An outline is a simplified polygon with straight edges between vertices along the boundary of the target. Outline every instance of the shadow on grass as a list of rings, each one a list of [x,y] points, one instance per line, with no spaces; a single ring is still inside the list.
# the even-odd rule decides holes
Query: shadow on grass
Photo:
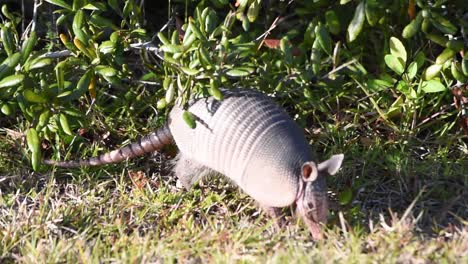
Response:
[[[468,209],[467,185],[468,165],[467,159],[447,147],[433,146],[429,148],[425,146],[380,145],[375,144],[368,147],[352,146],[345,150],[345,162],[340,173],[329,180],[328,184],[331,191],[332,210],[330,216],[330,226],[343,225],[343,218],[350,229],[354,228],[368,230],[371,222],[380,220],[382,216],[389,218],[406,214],[418,219],[417,224],[418,230],[428,235],[432,235],[449,226],[463,226],[467,219]],[[175,187],[177,181],[171,176],[158,176],[170,174],[169,162],[160,155],[138,159],[129,163],[90,168],[72,169],[58,169],[46,168],[42,173],[33,173],[16,149],[9,147],[1,154],[0,189],[3,195],[16,192],[27,193],[31,190],[39,192],[46,187],[52,177],[58,189],[65,189],[68,184],[79,184],[91,189],[106,181],[116,181],[120,177],[129,183],[131,189],[137,185],[134,175],[144,175],[146,181],[150,182],[153,189],[157,189],[163,184],[184,196],[185,191]],[[227,180],[217,180],[213,182],[204,180],[202,185],[195,188],[202,188],[209,192],[221,193],[232,192],[230,199],[235,199],[236,188],[229,184]],[[115,188],[117,184],[107,184],[107,188]],[[338,211],[343,214],[341,220]]]
[[[402,150],[400,146],[389,146],[381,147],[375,145],[365,150],[360,147],[352,147],[347,154],[341,173],[329,181],[329,186],[334,192],[332,199],[335,209],[331,218],[331,224],[340,224],[339,211],[343,212],[345,218],[350,226],[357,226],[368,229],[370,221],[379,221],[382,217],[387,218],[410,216],[417,219],[417,230],[431,236],[444,228],[454,226],[463,227],[468,219],[468,160],[462,154],[458,156],[445,147],[430,148],[418,146],[405,146]]]

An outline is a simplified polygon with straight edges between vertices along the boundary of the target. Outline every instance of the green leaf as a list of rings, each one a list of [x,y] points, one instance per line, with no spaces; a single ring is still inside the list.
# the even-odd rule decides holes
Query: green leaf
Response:
[[[45,110],[40,114],[38,123],[36,127],[36,129],[40,131],[44,127],[48,124],[51,115],[51,111],[49,110]]]
[[[404,103],[403,96],[399,96],[392,104],[387,111],[386,116],[389,118],[395,117],[401,113],[402,104]]]
[[[83,42],[77,37],[76,36],[73,40],[75,46],[84,54],[89,58],[93,60],[96,58],[95,53],[93,53],[91,52],[95,50],[89,49],[88,49],[87,45],[83,44],[86,42]]]
[[[161,98],[163,99],[158,100],[156,107],[158,110],[162,110],[162,109],[166,108],[167,104],[166,100],[164,99],[166,98]]]
[[[415,92],[406,81],[400,80],[395,88],[404,94],[408,97],[411,97],[415,98],[416,96]]]
[[[330,55],[332,54],[332,41],[329,34],[325,27],[321,24],[320,24],[315,28],[315,32],[320,45],[325,52]]]
[[[0,30],[0,40],[2,41],[3,45],[3,47],[9,56],[11,56],[15,50],[16,49],[15,47],[13,34],[12,30],[8,27],[4,26],[2,26]]]
[[[28,147],[32,153],[31,160],[32,166],[35,171],[39,168],[41,160],[41,155],[40,142],[37,131],[33,128],[31,128],[27,130],[26,134],[26,138]]]
[[[408,66],[407,71],[408,77],[410,80],[414,78],[416,75],[418,68],[418,63],[415,61],[414,61]]]
[[[74,18],[72,25],[73,32],[78,39],[83,43],[87,43],[88,39],[82,28],[84,25],[84,13],[82,10],[78,10],[75,15]]]
[[[173,82],[170,82],[168,87],[166,91],[165,98],[165,99],[168,104],[172,102],[173,101],[175,96],[176,88]]]
[[[41,95],[36,93],[33,91],[29,89],[27,89],[23,91],[23,94],[26,100],[30,102],[39,103],[46,103],[47,101],[47,99]]]
[[[49,65],[52,63],[52,59],[48,58],[39,58],[35,59],[31,62],[28,65],[27,69],[30,70],[35,69],[39,69]]]
[[[448,60],[454,56],[456,52],[453,50],[449,48],[447,48],[443,50],[436,59],[436,64],[443,64]]]
[[[403,38],[410,38],[414,36],[417,33],[421,26],[423,20],[422,13],[423,12],[419,12],[415,19],[412,20],[403,30],[402,34]]]
[[[283,37],[280,41],[280,49],[284,54],[284,61],[289,64],[292,60],[292,54],[290,42],[288,37]]]
[[[424,79],[429,80],[433,78],[439,74],[440,70],[441,70],[443,65],[441,64],[436,64],[429,66],[426,70],[424,74]]]
[[[208,52],[204,47],[200,47],[198,50],[198,57],[200,61],[205,69],[209,69],[214,68],[214,65],[211,60],[210,56]]]
[[[162,44],[161,49],[163,52],[172,53],[177,53],[182,51],[182,47],[179,45],[167,44],[169,45],[163,45]]]
[[[125,3],[122,14],[123,14],[124,19],[125,18],[129,16],[133,10],[134,1],[125,1]]]
[[[192,129],[196,128],[196,124],[195,117],[192,113],[188,111],[184,111],[182,117],[186,124]]]
[[[436,34],[426,34],[426,37],[435,43],[441,46],[445,47],[448,40],[447,38],[442,35]]]
[[[460,63],[456,61],[452,61],[451,64],[451,72],[453,77],[458,81],[462,83],[463,83],[467,82],[467,78],[464,75],[462,71]]]
[[[384,58],[386,65],[391,69],[398,74],[402,74],[404,72],[404,68],[403,61],[400,59],[402,58],[396,57],[397,56],[391,54],[387,54]]]
[[[35,152],[39,152],[40,150],[40,143],[37,131],[36,132],[35,128],[31,128],[26,131],[26,135],[27,143],[29,150],[34,153]]]
[[[103,28],[111,28],[115,30],[118,30],[118,28],[113,24],[111,20],[103,17],[96,14],[93,14],[90,18],[90,22],[94,25]]]
[[[336,35],[340,33],[341,29],[341,27],[339,19],[335,11],[333,10],[328,10],[325,14],[326,24],[328,29],[332,34]]]
[[[84,6],[85,2],[84,0],[73,0],[72,10],[73,9],[75,11],[82,8]]]
[[[380,10],[378,5],[375,1],[371,1],[367,0],[365,4],[365,13],[367,20],[368,24],[373,27],[374,26],[376,25],[383,15]]]
[[[0,65],[0,80],[5,76],[13,72],[14,68],[17,66],[20,61],[21,57],[21,52],[17,52],[5,59]]]
[[[157,35],[157,36],[163,45],[170,45],[171,43],[162,32],[159,32]]]
[[[453,40],[449,40],[446,44],[446,47],[451,49],[457,52],[462,50],[464,47],[464,42],[461,40],[457,40],[451,39]]]
[[[37,152],[33,152],[31,155],[31,162],[33,170],[37,171],[40,167],[41,163],[41,159],[42,155],[41,151]]]
[[[347,34],[347,38],[349,42],[351,42],[355,40],[360,33],[363,27],[365,18],[365,8],[364,10],[365,5],[365,1],[361,1],[357,7],[356,7],[354,15],[348,27]]]
[[[64,14],[62,14],[58,19],[57,17],[56,24],[58,26],[62,26],[66,21],[67,23],[68,17],[68,16]]]
[[[247,76],[251,74],[251,70],[250,72],[249,68],[235,68],[226,72],[227,75],[233,77],[242,77]]]
[[[247,32],[248,31],[250,27],[250,23],[249,20],[244,17],[242,21],[242,26],[244,30],[245,31]]]
[[[103,41],[99,46],[99,52],[103,53],[104,54],[109,54],[114,52],[115,50],[115,43],[111,41]]]
[[[462,60],[461,65],[463,74],[467,77],[468,77],[468,56],[465,56]]]
[[[401,41],[398,38],[392,37],[390,39],[390,50],[391,54],[402,59],[404,64],[406,63],[407,57],[407,53],[405,48]]]
[[[367,86],[370,90],[375,92],[376,91],[385,90],[383,89],[389,88],[393,86],[393,83],[386,81],[387,80],[375,79],[372,78],[367,81]]]
[[[180,67],[180,68],[182,71],[183,72],[188,75],[191,76],[195,75],[199,73],[199,70],[195,69],[193,69],[186,67]]]
[[[5,17],[9,18],[8,19],[13,21],[15,19],[14,15],[13,15],[10,13],[6,4],[3,4],[1,10]]]
[[[83,6],[83,9],[92,10],[96,10],[103,11],[101,12],[107,11],[107,7],[105,3],[99,2],[95,2],[93,3],[89,3]]]
[[[448,90],[440,81],[434,80],[428,80],[430,81],[426,81],[422,82],[422,90],[426,93],[433,93],[442,92]]]
[[[107,2],[110,7],[119,14],[121,13],[120,10],[121,12],[119,5],[119,0],[108,0]]]
[[[223,95],[221,91],[219,90],[217,82],[216,83],[215,79],[210,79],[210,87],[208,91],[209,91],[210,95],[211,95],[217,100],[221,100],[223,99]]]
[[[69,125],[67,116],[65,114],[61,113],[59,116],[59,121],[62,128],[64,132],[68,135],[73,135],[73,133],[70,128]]]
[[[95,69],[97,73],[104,77],[109,77],[116,76],[118,72],[117,71],[116,69],[106,66],[101,65],[97,65]]]
[[[23,81],[25,76],[22,74],[17,74],[15,75],[11,75],[2,79],[0,82],[0,88],[12,87],[13,86],[17,85]]]
[[[350,203],[352,201],[353,193],[352,189],[351,187],[347,187],[346,189],[339,193],[338,199],[340,204],[342,205],[346,205]]]
[[[457,32],[458,28],[451,23],[448,19],[440,15],[435,12],[431,12],[432,20],[431,18],[432,25],[433,25],[438,29],[444,33],[453,35],[454,34]]]
[[[218,18],[215,11],[211,9],[209,9],[204,22],[205,22],[205,32],[208,34],[212,33],[216,28],[219,22],[218,23]]]
[[[59,0],[45,0],[45,1],[50,3],[61,7],[67,9],[71,11],[72,9],[72,7],[67,3],[65,2],[67,1]]]
[[[23,42],[22,49],[22,62],[24,63],[28,58],[30,54],[37,42],[38,37],[35,31],[33,31],[29,34],[31,35]]]
[[[417,63],[418,68],[422,68],[423,64],[424,65],[426,57],[424,53],[424,52],[421,51],[417,53],[414,59],[415,63],[416,61]]]
[[[74,100],[79,98],[86,93],[91,82],[91,78],[93,77],[94,71],[90,68],[80,79],[77,84],[77,87],[72,92],[68,93],[70,91],[67,91],[63,93],[56,97],[61,97],[66,99],[64,100]]]
[[[318,39],[316,38],[313,43],[311,52],[310,61],[312,65],[312,70],[315,75],[316,75],[319,73],[321,64],[321,53],[319,49],[320,44],[319,43]]]
[[[4,115],[8,116],[12,114],[12,110],[9,104],[6,103],[2,105],[1,106],[0,110]]]
[[[248,9],[247,13],[247,17],[249,21],[253,23],[257,18],[259,13],[259,11],[261,7],[261,0],[253,0],[251,4]]]

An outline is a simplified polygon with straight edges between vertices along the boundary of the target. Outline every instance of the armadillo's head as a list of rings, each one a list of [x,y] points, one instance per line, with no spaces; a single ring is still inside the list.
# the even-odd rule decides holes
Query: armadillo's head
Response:
[[[326,181],[326,177],[329,175],[333,175],[340,169],[344,156],[343,154],[338,154],[333,156],[329,159],[317,165],[315,162],[308,162],[304,163],[301,169],[302,178],[299,193],[296,201],[298,214],[301,216],[308,227],[314,239],[317,240],[322,238],[321,225],[326,223],[328,211],[328,205]]]

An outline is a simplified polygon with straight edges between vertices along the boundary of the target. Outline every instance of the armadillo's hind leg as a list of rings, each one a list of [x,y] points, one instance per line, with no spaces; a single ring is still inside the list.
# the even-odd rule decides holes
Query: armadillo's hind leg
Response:
[[[281,208],[268,206],[262,205],[260,203],[261,208],[271,217],[274,223],[276,229],[277,228],[279,231],[286,223]]]
[[[173,170],[175,174],[182,184],[184,188],[188,190],[201,178],[206,176],[211,173],[210,169],[202,165],[197,162],[187,158],[182,154],[180,153],[177,158],[177,160]]]

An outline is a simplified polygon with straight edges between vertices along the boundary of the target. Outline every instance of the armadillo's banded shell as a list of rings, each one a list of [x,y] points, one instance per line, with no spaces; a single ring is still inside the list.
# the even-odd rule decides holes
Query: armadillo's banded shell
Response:
[[[233,180],[245,191],[259,202],[269,206],[286,206],[292,203],[296,197],[298,187],[300,166],[306,161],[310,160],[309,148],[303,134],[291,118],[268,97],[262,94],[248,90],[223,90],[224,98],[221,102],[211,98],[205,98],[194,101],[189,108],[198,121],[195,129],[190,129],[182,119],[183,110],[175,107],[170,114],[169,127],[176,143],[183,154],[192,159],[225,175]]]

